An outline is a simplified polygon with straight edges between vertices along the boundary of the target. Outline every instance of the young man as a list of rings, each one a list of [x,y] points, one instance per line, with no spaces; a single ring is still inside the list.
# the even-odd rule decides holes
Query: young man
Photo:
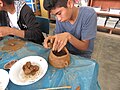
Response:
[[[0,9],[1,13],[0,22],[0,37],[3,37],[8,35],[17,36],[23,38],[23,39],[32,41],[39,44],[42,44],[43,40],[44,42],[44,37],[40,29],[40,24],[37,23],[36,20],[35,16],[33,12],[29,6],[27,5],[26,4],[23,0],[0,0]]]
[[[54,39],[54,42],[52,50],[58,51],[58,52],[62,50],[62,48],[66,46],[70,53],[77,55],[79,55],[83,57],[90,58],[93,51],[94,44],[94,40],[96,36],[97,26],[97,17],[96,13],[92,8],[88,7],[79,7],[79,8],[74,6],[74,1],[72,0],[44,0],[44,8],[49,11],[56,16],[56,26],[55,33],[56,35],[48,37],[44,40],[44,46],[45,48],[49,48],[48,44],[47,44],[49,40]]]

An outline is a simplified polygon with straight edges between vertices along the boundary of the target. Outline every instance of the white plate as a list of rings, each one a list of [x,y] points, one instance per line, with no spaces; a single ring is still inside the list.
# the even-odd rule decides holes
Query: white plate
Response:
[[[45,74],[48,68],[48,64],[46,60],[43,58],[39,56],[30,56],[23,58],[16,62],[10,69],[9,75],[10,79],[14,84],[19,85],[28,85],[33,83],[37,81],[42,78]],[[38,65],[39,67],[39,71],[36,71],[38,72],[34,75],[29,76],[24,74],[23,69],[22,70],[23,65],[25,65],[29,60],[32,64],[33,65]]]
[[[7,71],[3,69],[0,69],[0,90],[5,90],[6,86],[7,87],[9,80],[9,76]]]

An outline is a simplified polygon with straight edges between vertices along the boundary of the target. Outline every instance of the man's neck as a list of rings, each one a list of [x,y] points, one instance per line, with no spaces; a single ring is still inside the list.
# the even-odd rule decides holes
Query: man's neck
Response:
[[[6,7],[6,11],[10,13],[10,14],[14,14],[15,12],[15,8],[14,4],[12,4]]]
[[[78,16],[79,10],[77,7],[72,8],[74,9],[73,12],[71,19],[68,21],[72,24],[74,24]]]

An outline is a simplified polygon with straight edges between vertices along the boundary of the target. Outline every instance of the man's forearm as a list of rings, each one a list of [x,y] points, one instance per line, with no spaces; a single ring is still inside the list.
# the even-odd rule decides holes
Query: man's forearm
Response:
[[[19,30],[14,28],[10,28],[11,30],[10,31],[10,35],[14,35],[19,37],[24,38],[24,34],[25,36],[24,32],[25,34],[24,30]]]
[[[69,41],[68,39],[69,43],[70,43],[75,47],[80,50],[87,50],[89,44],[89,40],[80,40],[74,37],[73,35],[69,34]]]

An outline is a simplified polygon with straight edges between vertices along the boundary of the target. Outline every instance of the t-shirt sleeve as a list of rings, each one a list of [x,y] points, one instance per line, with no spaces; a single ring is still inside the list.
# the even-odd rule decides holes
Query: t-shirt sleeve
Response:
[[[84,20],[84,22],[82,26],[81,37],[82,40],[88,40],[92,39],[96,37],[97,27],[97,17],[96,12],[94,12],[88,15],[87,16]]]

